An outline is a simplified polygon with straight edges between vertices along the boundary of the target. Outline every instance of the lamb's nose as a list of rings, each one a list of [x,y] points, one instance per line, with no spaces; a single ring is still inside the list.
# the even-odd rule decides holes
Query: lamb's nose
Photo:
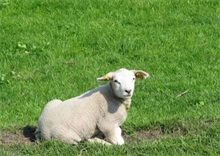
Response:
[[[126,93],[130,94],[131,92],[131,90],[125,90]]]

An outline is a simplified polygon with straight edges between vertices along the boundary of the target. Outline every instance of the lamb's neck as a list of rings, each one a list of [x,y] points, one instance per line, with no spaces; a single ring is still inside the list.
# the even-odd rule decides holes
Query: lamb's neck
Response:
[[[131,99],[130,98],[128,99],[120,99],[123,101],[121,101],[124,106],[125,106],[125,107],[127,111],[130,107],[131,103]]]
[[[112,95],[110,96],[113,97],[118,101],[125,106],[126,110],[128,110],[131,104],[131,98],[126,99],[120,98],[115,95],[111,85],[110,83],[108,84],[107,85],[107,86],[109,90],[108,92]]]

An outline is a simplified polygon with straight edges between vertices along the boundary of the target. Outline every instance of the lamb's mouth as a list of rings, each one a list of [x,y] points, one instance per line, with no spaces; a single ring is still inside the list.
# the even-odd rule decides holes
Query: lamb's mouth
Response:
[[[126,98],[131,98],[133,96],[131,94],[127,94],[123,96]]]

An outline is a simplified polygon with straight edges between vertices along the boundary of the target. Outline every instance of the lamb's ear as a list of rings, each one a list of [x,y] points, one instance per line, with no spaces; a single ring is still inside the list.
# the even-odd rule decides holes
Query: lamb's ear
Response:
[[[104,76],[103,76],[99,78],[97,78],[97,81],[107,81],[111,80],[113,76],[113,72],[109,72],[109,73]]]
[[[141,70],[132,70],[134,73],[136,78],[138,78],[145,79],[149,77],[149,74]]]

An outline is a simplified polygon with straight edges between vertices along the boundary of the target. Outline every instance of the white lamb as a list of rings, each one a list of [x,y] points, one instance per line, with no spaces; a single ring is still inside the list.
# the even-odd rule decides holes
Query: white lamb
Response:
[[[110,81],[110,83],[89,91],[77,97],[72,98],[65,101],[57,100],[53,100],[48,103],[43,110],[41,115],[38,121],[37,129],[35,133],[37,138],[48,140],[53,139],[60,140],[64,142],[72,144],[76,144],[83,140],[87,140],[91,142],[97,142],[110,145],[111,144],[115,144],[120,145],[124,144],[124,140],[121,135],[121,129],[120,127],[125,120],[127,115],[127,110],[130,106],[131,102],[131,98],[133,94],[135,78],[140,78],[145,79],[150,75],[144,71],[138,70],[128,70],[123,68],[113,72],[111,72],[100,78],[97,78],[98,81]],[[106,137],[101,139],[100,136]]]

